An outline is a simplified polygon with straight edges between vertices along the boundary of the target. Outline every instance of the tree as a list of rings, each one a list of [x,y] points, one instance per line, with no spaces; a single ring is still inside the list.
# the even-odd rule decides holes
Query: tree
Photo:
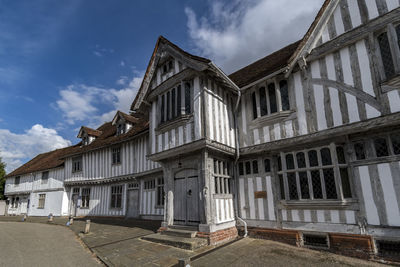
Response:
[[[6,173],[5,169],[6,165],[2,160],[0,156],[0,200],[4,199],[4,195],[5,185],[6,180],[5,177]]]

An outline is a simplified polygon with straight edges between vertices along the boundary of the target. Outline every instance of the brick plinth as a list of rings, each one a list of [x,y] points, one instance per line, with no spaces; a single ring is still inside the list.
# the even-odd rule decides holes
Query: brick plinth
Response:
[[[249,227],[248,230],[248,236],[250,237],[262,239],[266,239],[280,242],[285,243],[292,245],[299,246],[300,242],[300,237],[299,232],[291,230],[272,229]],[[241,228],[240,231],[243,232],[243,228]]]
[[[358,235],[346,234],[341,234],[331,233],[329,235],[330,245],[330,249],[332,252],[348,256],[356,257],[366,259],[370,259],[373,254],[373,242],[371,236]]]
[[[197,233],[197,237],[203,238],[207,238],[208,240],[208,244],[211,245],[215,245],[232,240],[238,236],[238,232],[236,227],[232,227],[230,228],[229,228],[210,233],[204,232],[199,232]]]

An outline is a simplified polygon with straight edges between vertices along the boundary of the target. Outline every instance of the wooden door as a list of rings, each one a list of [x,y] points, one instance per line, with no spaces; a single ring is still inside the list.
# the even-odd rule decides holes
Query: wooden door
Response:
[[[139,216],[139,191],[138,189],[128,190],[128,204],[127,217],[134,218],[138,218]]]
[[[175,175],[174,184],[174,224],[178,224],[191,225],[200,223],[199,218],[199,197],[198,176],[196,170],[184,170],[179,172]]]

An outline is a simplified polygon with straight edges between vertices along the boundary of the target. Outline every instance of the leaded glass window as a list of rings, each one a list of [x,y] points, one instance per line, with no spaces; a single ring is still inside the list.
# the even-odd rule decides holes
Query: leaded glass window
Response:
[[[389,152],[386,139],[384,138],[375,138],[374,141],[374,145],[377,158],[378,157],[382,157],[389,156]]]
[[[286,80],[283,80],[279,82],[280,88],[281,100],[282,110],[285,111],[290,109],[289,96],[288,88],[288,84]]]
[[[386,79],[388,79],[392,78],[395,74],[395,69],[393,61],[392,53],[390,49],[390,46],[388,36],[386,32],[385,32],[380,35],[377,38],[379,44],[382,61],[386,77]]]
[[[281,153],[280,158],[286,164],[282,164],[283,170],[278,170],[278,174],[286,183],[280,181],[281,186],[288,186],[283,189],[288,191],[288,200],[305,200],[309,199],[314,200],[322,199],[327,200],[333,200],[342,199],[338,192],[338,188],[342,190],[344,198],[352,198],[348,168],[343,146],[336,146],[332,144],[329,146],[309,150],[287,153]]]

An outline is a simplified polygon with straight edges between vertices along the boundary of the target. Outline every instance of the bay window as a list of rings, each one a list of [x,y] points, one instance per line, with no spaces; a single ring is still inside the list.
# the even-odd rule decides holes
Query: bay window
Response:
[[[176,86],[159,96],[158,100],[158,104],[160,112],[160,116],[159,120],[159,124],[173,120],[183,115],[189,115],[192,111],[192,87],[190,81],[185,81],[187,82],[182,82]]]

